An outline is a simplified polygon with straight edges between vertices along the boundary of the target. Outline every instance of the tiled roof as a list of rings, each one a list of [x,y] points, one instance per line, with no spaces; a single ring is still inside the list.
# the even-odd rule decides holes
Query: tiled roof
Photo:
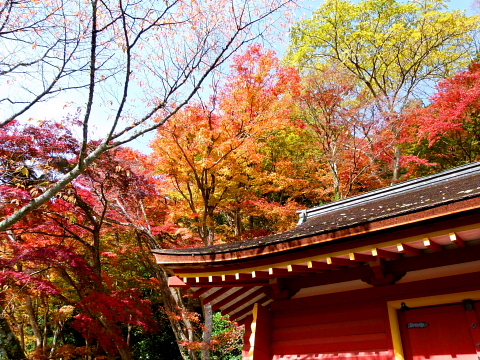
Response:
[[[480,197],[480,162],[459,167],[434,175],[400,183],[389,187],[369,192],[364,194],[306,210],[300,215],[305,221],[293,229],[282,233],[239,242],[199,248],[179,249],[157,249],[153,251],[158,254],[196,255],[228,252],[242,250],[253,249],[264,246],[326,233],[347,228],[429,209],[471,198]]]

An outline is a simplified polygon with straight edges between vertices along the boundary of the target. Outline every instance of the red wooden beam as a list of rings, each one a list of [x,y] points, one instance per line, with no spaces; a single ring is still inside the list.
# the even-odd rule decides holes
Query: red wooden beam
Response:
[[[435,251],[443,251],[443,247],[440,245],[434,242],[428,238],[425,238],[424,241],[424,246]]]
[[[227,282],[236,281],[235,275],[222,275],[222,280],[223,282]]]
[[[293,291],[297,291],[304,288],[323,285],[327,285],[335,283],[360,279],[370,277],[373,275],[370,266],[365,265],[358,267],[349,267],[344,269],[309,275],[301,277],[297,277],[290,279],[286,279],[286,283],[285,286]]]
[[[372,255],[374,256],[378,256],[378,257],[387,259],[396,260],[400,259],[403,256],[401,255],[403,254],[385,250],[379,248],[376,248],[372,249]]]
[[[421,255],[422,253],[422,251],[421,250],[408,245],[406,244],[400,243],[396,245],[399,252],[406,253],[412,255]]]
[[[364,254],[358,253],[350,253],[349,256],[350,260],[352,260],[364,262],[371,262],[376,260],[376,257],[371,255]]]
[[[306,265],[288,265],[287,267],[288,273],[293,274],[308,274],[316,272],[313,270],[315,269],[310,268]]]
[[[461,247],[466,247],[464,240],[455,233],[450,233],[449,236],[450,240],[454,243]]]
[[[415,271],[420,270],[480,260],[480,245],[472,245],[464,248],[458,247],[440,252],[426,252],[419,256],[404,256],[400,259],[385,262],[386,271],[390,273]],[[293,291],[297,291],[303,288],[325,285],[367,278],[372,276],[372,271],[370,267],[365,265],[358,267],[352,267],[341,270],[292,278],[293,279],[285,279],[285,286]]]
[[[390,272],[415,271],[424,269],[463,263],[480,260],[480,245],[476,245],[474,246],[468,246],[464,248],[459,247],[441,252],[424,253],[422,256],[406,257],[401,260],[388,262],[388,269]]]
[[[238,280],[251,280],[252,278],[252,274],[248,273],[239,273],[235,274],[235,279]]]
[[[203,299],[202,302],[203,304],[207,304],[216,299],[227,292],[231,290],[231,288],[223,288],[216,291],[212,294]]]
[[[196,278],[183,278],[183,280],[185,283],[190,285],[193,286],[196,284]]]
[[[335,257],[328,257],[327,260],[327,264],[339,265],[344,266],[361,266],[362,264],[362,262],[360,261],[356,261],[348,259]]]
[[[210,290],[210,288],[208,287],[203,287],[205,288],[201,288],[192,293],[192,296],[196,298],[200,297],[202,295]]]
[[[260,288],[243,298],[238,301],[233,303],[232,305],[225,309],[221,311],[222,315],[225,315],[230,313],[236,309],[247,303],[253,299],[264,293],[264,288]]]
[[[269,270],[269,274],[275,276],[280,276],[289,275],[289,273],[287,269],[281,268],[270,268]]]
[[[259,279],[266,279],[271,278],[271,276],[268,271],[264,270],[266,271],[253,271],[252,274],[252,278]]]
[[[342,266],[330,264],[325,263],[327,262],[319,261],[312,261],[308,263],[308,267],[313,269],[320,270],[336,270],[343,269],[346,267]]]
[[[207,282],[197,283],[194,285],[189,286],[192,287],[202,287],[200,288],[209,287],[209,288],[216,287],[230,287],[228,288],[237,287],[249,287],[264,286],[269,285],[268,279],[253,279],[246,281],[224,282],[215,282],[211,283]]]
[[[179,288],[183,288],[187,289],[191,287],[190,285],[186,284],[183,280],[176,276],[173,276],[168,278],[168,286],[171,287]]]
[[[216,311],[225,305],[226,305],[235,299],[239,298],[240,297],[245,293],[251,289],[249,288],[241,288],[228,296],[212,305],[212,311]]]

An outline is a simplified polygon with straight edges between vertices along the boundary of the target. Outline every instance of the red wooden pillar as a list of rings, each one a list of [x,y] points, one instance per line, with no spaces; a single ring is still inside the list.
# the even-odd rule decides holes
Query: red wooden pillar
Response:
[[[270,349],[271,345],[271,314],[270,310],[256,303],[253,310],[253,317],[251,322],[246,324],[246,332],[243,356],[243,360],[271,360],[271,353]]]

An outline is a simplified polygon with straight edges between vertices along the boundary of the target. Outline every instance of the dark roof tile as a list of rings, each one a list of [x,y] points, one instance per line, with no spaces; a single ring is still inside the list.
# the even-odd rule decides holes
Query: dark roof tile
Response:
[[[177,249],[159,249],[153,251],[156,253],[169,254],[191,254],[191,255],[227,252],[255,248],[271,244],[317,235],[402,215],[417,212],[470,198],[480,197],[480,162],[453,169],[434,175],[401,183],[395,185],[329,204],[306,210],[302,216],[307,220],[293,229],[282,233],[244,241],[199,248]]]

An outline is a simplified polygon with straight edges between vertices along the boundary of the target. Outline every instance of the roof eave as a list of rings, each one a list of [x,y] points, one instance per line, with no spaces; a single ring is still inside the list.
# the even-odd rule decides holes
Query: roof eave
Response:
[[[348,227],[331,230],[327,229],[312,236],[298,237],[281,242],[231,250],[232,251],[220,251],[221,246],[202,247],[188,253],[183,253],[173,250],[156,249],[152,251],[158,263],[167,267],[174,266],[204,266],[220,265],[234,261],[253,260],[260,257],[273,256],[281,253],[311,246],[324,246],[333,245],[339,241],[344,241],[367,234],[372,234],[394,228],[412,225],[418,226],[422,223],[440,220],[445,217],[474,210],[480,208],[480,197],[475,197],[435,207],[392,217],[354,225]]]

